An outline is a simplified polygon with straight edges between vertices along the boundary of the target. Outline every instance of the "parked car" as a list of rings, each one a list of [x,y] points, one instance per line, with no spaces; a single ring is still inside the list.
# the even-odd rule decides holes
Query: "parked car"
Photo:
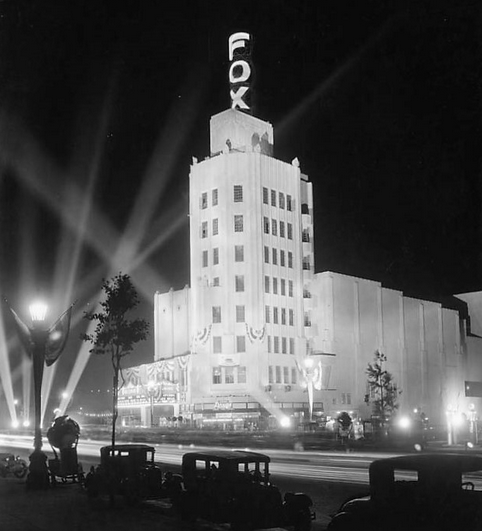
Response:
[[[297,531],[306,531],[310,529],[312,520],[315,516],[311,510],[312,500],[304,493],[286,493],[283,500],[280,490],[270,482],[269,464],[270,460],[269,456],[260,453],[245,451],[214,450],[201,452],[191,452],[184,455],[182,461],[183,490],[178,499],[177,507],[184,519],[193,520],[199,517],[212,522],[231,524],[231,528],[264,528],[291,525]]]
[[[4,453],[0,455],[0,477],[6,477],[11,474],[20,479],[24,477],[28,471],[28,466],[25,460],[21,459],[20,457],[10,453]]]
[[[100,466],[91,468],[85,479],[84,484],[89,496],[97,496],[101,494],[108,494],[109,496],[122,495],[131,503],[142,499],[161,498],[162,475],[161,470],[154,462],[155,448],[144,444],[120,444],[114,446],[114,450],[109,446],[102,447],[100,451]]]
[[[473,531],[482,529],[482,457],[471,454],[416,454],[376,460],[369,466],[370,492],[365,496],[346,501],[334,516],[328,526],[328,531],[351,531],[356,528],[371,531],[386,529],[401,531],[409,530],[426,531],[463,529]]]

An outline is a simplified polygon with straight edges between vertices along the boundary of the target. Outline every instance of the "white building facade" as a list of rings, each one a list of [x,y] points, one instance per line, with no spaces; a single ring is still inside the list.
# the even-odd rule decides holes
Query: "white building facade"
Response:
[[[401,411],[422,410],[437,424],[445,423],[446,410],[464,412],[482,407],[478,395],[467,391],[468,381],[474,390],[482,379],[482,343],[476,332],[480,319],[481,293],[458,296],[467,303],[473,319],[472,334],[458,312],[432,302],[405,297],[401,292],[382,287],[378,282],[330,272],[314,273],[312,185],[301,172],[297,158],[290,164],[273,158],[274,136],[271,124],[231,108],[212,117],[210,127],[210,156],[203,161],[192,160],[189,198],[191,283],[182,290],[154,294],[155,357],[152,367],[129,368],[130,394],[121,390],[121,411],[134,416],[138,406],[144,423],[148,406],[158,421],[169,414],[200,426],[241,427],[278,425],[288,418],[295,423],[317,420],[322,414],[334,416],[342,410],[367,420],[371,415],[366,369],[378,349],[387,356],[386,369],[392,373],[400,390]]]

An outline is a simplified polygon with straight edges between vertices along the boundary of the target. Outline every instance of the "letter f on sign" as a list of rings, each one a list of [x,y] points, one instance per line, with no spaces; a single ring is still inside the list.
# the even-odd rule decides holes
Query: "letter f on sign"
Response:
[[[239,33],[232,34],[229,38],[229,60],[232,61],[233,57],[234,50],[238,48],[244,48],[246,41],[250,41],[250,35],[245,32],[237,32]]]

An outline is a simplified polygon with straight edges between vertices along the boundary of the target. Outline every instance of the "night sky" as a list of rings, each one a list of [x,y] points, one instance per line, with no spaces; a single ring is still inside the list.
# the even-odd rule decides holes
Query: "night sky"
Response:
[[[279,1],[247,2],[213,1],[144,2],[3,0],[0,4],[0,288],[17,309],[32,290],[47,294],[58,289],[58,250],[66,240],[79,238],[81,245],[72,291],[79,314],[94,300],[103,277],[119,270],[71,224],[67,227],[60,213],[69,193],[77,194],[79,203],[91,184],[93,209],[120,235],[125,230],[143,181],[160,174],[163,184],[148,199],[153,212],[148,214],[139,245],[139,255],[172,225],[169,235],[155,244],[143,263],[158,274],[158,280],[147,284],[148,299],[143,294],[140,311],[152,320],[152,292],[181,288],[189,282],[188,179],[192,155],[202,159],[209,154],[209,117],[229,107],[227,39],[234,31],[247,31],[254,36],[254,115],[274,124],[276,157],[289,163],[295,156],[314,186],[316,272],[329,270],[375,280],[413,297],[447,301],[452,294],[482,289],[481,146],[481,42],[482,10],[479,1]],[[152,336],[132,364],[152,360]],[[88,216],[87,232],[103,233],[94,216]],[[72,336],[74,346],[79,343],[77,330]],[[111,236],[107,243],[115,248],[117,240]],[[98,273],[85,287],[83,280]]]

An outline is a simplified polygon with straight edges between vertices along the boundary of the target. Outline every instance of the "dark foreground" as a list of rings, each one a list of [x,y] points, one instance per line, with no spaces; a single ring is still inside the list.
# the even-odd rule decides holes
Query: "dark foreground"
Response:
[[[45,491],[27,491],[25,481],[9,477],[0,479],[0,531],[131,531],[139,529],[148,529],[152,531],[202,531],[212,529],[216,530],[229,529],[228,525],[215,525],[210,523],[199,521],[194,524],[184,522],[169,513],[169,509],[162,502],[149,501],[134,507],[125,505],[121,497],[116,499],[115,506],[111,507],[107,498],[90,500],[78,484],[60,484]],[[314,497],[317,519],[313,524],[313,531],[324,530],[328,522],[330,513],[335,511],[346,497],[365,490],[363,486],[341,485],[332,483],[301,480],[298,485],[299,489],[309,493]],[[288,485],[284,481],[274,482],[284,491]]]

